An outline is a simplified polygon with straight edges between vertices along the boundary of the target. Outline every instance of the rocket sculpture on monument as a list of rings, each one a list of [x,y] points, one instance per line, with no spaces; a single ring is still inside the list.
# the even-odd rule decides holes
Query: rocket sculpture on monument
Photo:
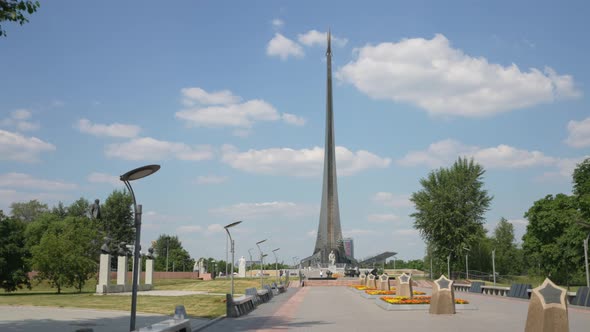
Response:
[[[323,264],[330,263],[347,263],[351,260],[345,255],[340,219],[337,186],[334,131],[332,93],[331,58],[331,35],[328,31],[327,38],[327,49],[326,53],[327,67],[326,118],[326,138],[324,150],[324,163],[323,186],[320,216],[316,242],[313,254],[313,259]]]

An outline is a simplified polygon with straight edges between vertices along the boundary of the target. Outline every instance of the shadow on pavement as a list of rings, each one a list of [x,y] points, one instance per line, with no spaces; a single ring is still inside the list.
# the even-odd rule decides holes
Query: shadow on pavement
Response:
[[[245,316],[235,319],[227,318],[201,331],[242,331],[263,330],[268,329],[277,330],[295,328],[309,328],[319,325],[333,324],[329,322],[316,320],[314,321],[292,321],[284,319],[280,317],[270,316],[258,316],[252,317]]]

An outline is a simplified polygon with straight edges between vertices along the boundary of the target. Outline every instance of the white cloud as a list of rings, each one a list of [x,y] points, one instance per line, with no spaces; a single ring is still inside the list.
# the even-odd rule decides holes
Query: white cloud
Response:
[[[271,21],[272,26],[277,29],[283,27],[284,25],[284,21],[280,19],[276,18]]]
[[[426,150],[410,152],[397,162],[404,166],[426,165],[430,167],[435,167],[446,166],[452,163],[459,157],[473,157],[475,161],[482,164],[488,168],[521,168],[554,164],[556,159],[545,155],[541,152],[518,149],[507,145],[502,144],[495,147],[483,148],[476,146],[465,145],[455,140],[447,139],[430,144]]]
[[[192,147],[184,143],[176,142],[171,142],[159,140],[149,137],[143,137],[134,139],[124,143],[117,143],[108,145],[105,151],[106,156],[113,158],[117,158],[127,160],[156,160],[169,159],[190,160],[195,161],[213,159],[213,151],[210,146],[204,145]]]
[[[31,111],[30,111],[26,109],[18,109],[16,110],[11,112],[11,117],[16,120],[25,120],[30,119],[32,115]]]
[[[301,126],[305,125],[306,120],[293,114],[287,113],[283,113],[282,116],[283,121],[289,124],[295,125],[297,126]]]
[[[10,112],[10,117],[0,120],[0,126],[13,127],[20,131],[32,131],[40,129],[40,124],[28,121],[32,116],[32,111],[25,109],[18,109]]]
[[[226,176],[207,175],[209,176],[198,176],[197,179],[197,183],[200,184],[218,184],[222,183],[227,182],[229,178]]]
[[[0,187],[17,188],[37,189],[49,191],[72,190],[77,188],[76,184],[59,181],[51,180],[47,180],[35,178],[29,174],[19,173],[14,173],[10,173],[0,174]]]
[[[362,92],[375,99],[385,99],[413,104],[437,115],[445,114],[471,117],[486,116],[555,101],[559,99],[575,98],[582,94],[576,89],[572,75],[559,75],[552,69],[547,67],[543,71],[533,68],[523,73],[515,64],[508,66],[490,63],[485,58],[469,56],[459,49],[452,48],[445,35],[437,34],[433,39],[413,38],[394,43],[382,43],[375,46],[367,45],[357,50],[357,58],[340,69],[335,75],[340,79],[353,85]]]
[[[226,90],[209,93],[199,87],[183,88],[180,92],[184,95],[183,104],[188,107],[175,113],[175,117],[184,121],[189,125],[201,127],[235,127],[240,129],[235,130],[233,134],[240,137],[245,137],[249,135],[251,131],[249,130],[257,121],[277,121],[281,119],[286,123],[299,126],[304,125],[305,120],[295,115],[287,113],[281,114],[269,103],[260,99],[255,99],[242,102],[242,98],[233,94],[230,90]]]
[[[402,229],[396,230],[392,233],[399,235],[418,235],[419,233],[420,232],[416,229],[410,228],[412,229]]]
[[[313,215],[319,211],[317,207],[315,206],[304,204],[299,204],[291,202],[273,201],[274,202],[250,203],[240,203],[228,206],[212,209],[211,208],[210,213],[218,215],[222,215],[234,219],[261,219],[274,217],[289,218],[294,218]]]
[[[528,225],[528,220],[524,219],[509,219],[508,222],[513,224],[516,225],[524,225],[524,226]]]
[[[202,227],[197,225],[188,225],[184,226],[181,226],[176,229],[176,230],[178,234],[189,233],[198,233],[203,231]]]
[[[137,137],[137,136],[141,130],[139,126],[134,125],[130,125],[115,123],[106,125],[104,124],[93,124],[90,120],[86,119],[81,119],[73,126],[81,132],[97,136],[106,136],[111,137],[130,138]]]
[[[382,223],[395,221],[399,221],[400,217],[396,215],[392,214],[370,214],[372,215],[368,215],[367,220],[370,222]]]
[[[567,128],[568,132],[568,136],[565,142],[572,147],[581,148],[590,146],[590,117],[580,121],[573,120],[568,122]]]
[[[267,46],[267,55],[272,56],[279,56],[282,60],[286,60],[290,56],[300,58],[304,56],[303,48],[297,43],[292,40],[287,38],[279,33],[275,33],[275,35],[269,42]]]
[[[378,203],[382,204],[386,206],[398,208],[407,207],[412,207],[413,203],[409,199],[409,195],[395,194],[388,192],[377,192],[372,198],[372,200]]]
[[[377,233],[373,230],[365,229],[350,229],[348,230],[343,230],[343,237],[350,237],[362,235],[369,235]]]
[[[256,121],[276,121],[280,119],[280,115],[272,105],[263,100],[250,100],[244,103],[227,105],[213,106],[198,108],[186,109],[175,113],[175,116],[180,119],[185,120],[188,124],[203,127],[239,127],[250,128]]]
[[[557,171],[551,171],[543,173],[543,174],[535,179],[542,182],[544,181],[555,180],[571,179],[576,166],[587,158],[590,158],[590,155],[585,155],[587,156],[572,158],[557,158],[555,162],[555,166],[557,167]]]
[[[249,137],[252,132],[252,130],[250,129],[236,129],[232,131],[232,135],[243,138]]]
[[[224,228],[222,225],[218,224],[211,224],[207,226],[207,232],[212,233],[219,233],[224,232]]]
[[[298,150],[287,148],[273,148],[258,150],[252,149],[244,152],[240,152],[234,147],[230,145],[224,145],[222,149],[222,161],[232,167],[246,172],[273,175],[310,176],[317,176],[321,174],[323,169],[324,149],[319,147]],[[351,175],[370,168],[384,168],[388,167],[391,161],[389,158],[383,158],[364,150],[353,152],[343,147],[338,146],[335,150],[336,154],[337,166],[339,175],[344,176]]]
[[[116,176],[104,173],[94,172],[90,174],[89,174],[87,178],[88,181],[92,183],[106,183],[110,184],[114,186],[122,186],[123,184],[120,180],[120,178]]]
[[[327,32],[320,32],[316,30],[310,30],[303,34],[298,34],[298,41],[302,44],[308,46],[313,46],[317,45],[327,47]],[[331,39],[331,44],[340,47],[342,47],[346,45],[348,41],[346,38],[339,38],[333,35],[332,34]]]
[[[241,97],[233,95],[232,91],[226,90],[211,92],[207,92],[199,87],[181,88],[181,92],[183,96],[183,103],[187,106],[193,106],[197,104],[206,105],[222,105],[233,104],[237,103],[241,101]]]
[[[24,162],[33,162],[38,161],[39,154],[43,152],[53,151],[57,148],[54,145],[41,140],[35,137],[26,137],[18,133],[2,130],[0,130],[0,160],[6,160]]]
[[[23,192],[17,191],[13,189],[0,189],[0,209],[7,213],[9,209],[10,204],[17,202],[27,202],[34,199],[51,205],[60,201],[67,201],[71,199],[70,195],[60,192],[38,192],[34,193],[30,192]]]

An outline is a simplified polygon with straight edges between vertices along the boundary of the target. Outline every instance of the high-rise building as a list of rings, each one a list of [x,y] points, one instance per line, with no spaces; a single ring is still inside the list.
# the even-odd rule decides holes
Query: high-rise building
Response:
[[[329,31],[327,37],[327,49],[326,53],[327,67],[326,110],[326,130],[325,143],[323,185],[320,216],[316,242],[313,254],[313,259],[322,263],[328,263],[330,253],[334,252],[336,263],[344,263],[349,262],[344,250],[340,220],[338,199],[335,148],[334,129],[333,116],[331,62],[331,36]]]
[[[354,258],[354,246],[353,239],[351,238],[345,238],[343,239],[344,249],[346,256],[351,257],[349,258]]]

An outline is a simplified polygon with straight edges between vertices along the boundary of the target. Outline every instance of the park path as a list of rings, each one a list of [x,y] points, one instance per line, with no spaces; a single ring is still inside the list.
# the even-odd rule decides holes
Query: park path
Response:
[[[285,294],[275,296],[271,302],[261,305],[255,310],[247,315],[237,318],[227,318],[209,327],[206,331],[266,331],[282,330],[305,331],[392,331],[392,327],[410,329],[414,332],[425,331],[480,331],[484,332],[509,331],[524,331],[528,306],[527,300],[488,296],[470,293],[457,292],[456,297],[468,300],[479,309],[460,311],[454,315],[431,315],[426,311],[386,311],[377,306],[373,300],[365,299],[345,287],[315,287],[292,288]],[[590,309],[570,306],[569,310],[570,332],[588,332],[590,325]],[[431,289],[419,289],[429,293]]]

